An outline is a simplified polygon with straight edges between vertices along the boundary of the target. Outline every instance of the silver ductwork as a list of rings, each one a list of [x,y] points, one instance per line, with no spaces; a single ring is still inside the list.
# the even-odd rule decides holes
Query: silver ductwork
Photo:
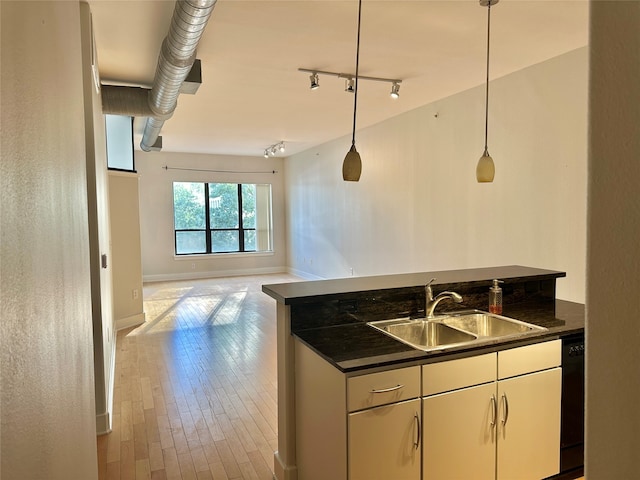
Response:
[[[169,31],[163,42],[158,60],[154,82],[151,90],[132,87],[103,86],[103,112],[108,113],[148,117],[140,145],[141,149],[148,152],[157,140],[164,122],[172,116],[176,106],[181,87],[188,75],[196,59],[196,49],[215,5],[216,0],[177,0]]]
[[[101,90],[103,113],[108,114],[141,117],[150,117],[154,115],[149,104],[149,94],[150,90],[146,88],[125,86],[102,85]]]
[[[180,88],[195,61],[196,49],[217,0],[194,0],[182,1],[178,0],[176,4],[169,32],[163,43],[158,61],[154,83],[149,96],[149,104],[155,115],[147,120],[140,146],[144,151],[149,151],[159,135],[165,120],[171,116],[176,107]]]

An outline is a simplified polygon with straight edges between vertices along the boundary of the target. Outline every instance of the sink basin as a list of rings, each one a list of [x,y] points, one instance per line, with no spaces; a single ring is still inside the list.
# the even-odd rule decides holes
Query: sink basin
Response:
[[[466,314],[458,314],[444,318],[442,322],[447,325],[464,331],[469,332],[481,337],[501,337],[510,335],[526,333],[534,331],[541,331],[546,329],[541,327],[505,317],[478,311]]]
[[[500,315],[474,310],[470,310],[442,315],[427,319],[423,318],[419,319],[401,318],[397,319],[369,322],[368,325],[379,330],[388,335],[415,348],[427,351],[441,349],[454,346],[468,345],[494,339],[543,331],[548,329]]]
[[[402,320],[393,320],[374,322],[368,324],[395,338],[416,348],[424,350],[432,350],[441,347],[449,346],[466,343],[476,339],[475,335],[451,327],[440,322],[428,321],[424,319],[413,320],[407,319]]]

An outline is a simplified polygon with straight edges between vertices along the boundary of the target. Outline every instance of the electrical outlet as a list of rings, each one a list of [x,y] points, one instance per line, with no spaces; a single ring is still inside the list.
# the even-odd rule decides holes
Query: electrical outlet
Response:
[[[138,289],[133,289],[132,292],[132,297],[134,300],[139,298],[139,293]]]
[[[195,263],[192,263],[191,265],[191,269],[195,269],[195,265],[196,267]]]

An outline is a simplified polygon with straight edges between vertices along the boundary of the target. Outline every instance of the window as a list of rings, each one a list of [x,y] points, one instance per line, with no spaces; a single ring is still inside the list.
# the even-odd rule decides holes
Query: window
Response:
[[[108,113],[105,117],[106,138],[107,146],[107,167],[111,170],[119,170],[135,172],[135,168],[133,148],[133,118],[129,116],[110,115]]]
[[[173,182],[175,249],[176,255],[229,253],[236,252],[263,252],[272,250],[271,205],[271,184],[261,184],[203,183],[198,182]]]

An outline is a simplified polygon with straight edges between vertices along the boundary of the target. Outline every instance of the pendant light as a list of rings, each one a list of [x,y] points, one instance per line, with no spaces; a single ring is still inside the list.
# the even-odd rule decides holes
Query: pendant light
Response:
[[[359,0],[358,13],[357,38],[356,53],[355,85],[352,138],[351,148],[346,155],[343,162],[342,172],[344,181],[359,181],[361,175],[362,165],[360,154],[357,152],[355,144],[356,117],[357,107],[358,88],[359,58],[360,36],[361,9],[362,7],[362,0]]]
[[[488,151],[488,145],[487,141],[488,137],[488,106],[489,84],[489,58],[490,36],[490,14],[491,6],[497,4],[499,0],[480,0],[479,2],[481,6],[486,6],[488,9],[487,34],[487,50],[486,73],[485,109],[485,141],[484,152],[478,162],[476,169],[476,174],[477,182],[482,183],[488,183],[493,182],[495,174],[495,169],[494,162]]]

